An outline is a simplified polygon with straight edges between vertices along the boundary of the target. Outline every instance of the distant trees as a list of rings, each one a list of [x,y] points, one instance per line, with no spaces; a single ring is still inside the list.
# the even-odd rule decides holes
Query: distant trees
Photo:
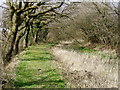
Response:
[[[116,8],[111,4],[115,5],[112,3],[75,3],[74,5],[74,3],[69,7],[71,11],[66,10],[67,13],[69,13],[69,17],[72,19],[61,19],[61,22],[59,23],[54,23],[58,25],[56,26],[61,28],[57,28],[50,26],[54,29],[53,33],[51,30],[51,36],[52,38],[55,32],[58,36],[57,35],[58,40],[66,40],[63,38],[66,38],[68,40],[73,39],[78,41],[82,39],[84,42],[88,42],[100,44],[105,44],[115,48],[118,44],[118,36],[119,38],[118,31],[118,14],[119,16],[118,8]],[[59,29],[59,33],[58,31]],[[54,27],[54,24],[53,25]]]

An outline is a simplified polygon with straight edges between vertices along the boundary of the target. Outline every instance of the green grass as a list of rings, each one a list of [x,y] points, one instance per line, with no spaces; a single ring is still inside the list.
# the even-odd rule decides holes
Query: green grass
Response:
[[[81,52],[87,52],[91,53],[92,52],[96,52],[98,50],[92,49],[91,49],[83,47],[79,47],[78,51],[79,50]]]
[[[72,49],[78,52],[81,52],[86,53],[84,52],[88,53],[97,52],[97,50],[93,49],[88,49],[90,48],[83,47],[79,45],[71,45],[66,48],[67,49]]]
[[[101,58],[108,58],[113,59],[117,59],[117,55],[114,53],[106,53],[98,50],[86,48],[82,47],[84,48],[81,47],[77,50],[75,50],[81,53],[88,53],[92,55],[99,55],[103,57]]]
[[[92,49],[88,49],[90,48],[83,47],[79,45],[73,45],[75,44],[71,45],[67,47],[64,47],[69,50],[74,50],[78,52],[79,53],[87,53],[88,54],[102,56],[100,57],[104,58],[117,59],[118,58],[116,54],[114,53],[108,53],[110,52],[106,53],[98,50]],[[97,47],[97,48],[101,48],[99,47],[101,46]]]
[[[21,61],[18,66],[16,70],[16,80],[14,84],[15,87],[24,88],[64,88],[66,86],[64,81],[61,76],[59,70],[55,69],[52,63],[53,60],[51,59],[53,58],[51,54],[49,52],[49,48],[54,45],[52,44],[41,44],[43,45],[30,46],[30,47],[26,49],[26,51],[24,55],[21,55],[20,59]]]

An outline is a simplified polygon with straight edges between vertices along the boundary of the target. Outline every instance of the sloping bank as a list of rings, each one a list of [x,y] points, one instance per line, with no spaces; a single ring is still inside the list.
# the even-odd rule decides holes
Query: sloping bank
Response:
[[[54,61],[52,56],[49,52],[49,48],[54,44],[43,44],[41,45],[31,46],[26,50],[24,54],[21,55],[19,59],[20,59],[20,62],[17,67],[16,72],[16,80],[14,84],[15,87],[24,88],[62,88],[66,87],[65,83],[63,79],[60,74],[59,70],[56,69],[52,63]]]
[[[53,47],[55,48],[52,48],[52,54],[55,56],[56,62],[55,62],[62,71],[63,69],[63,74],[64,76],[73,87],[90,88],[117,88],[118,86],[118,59],[113,56],[114,57],[107,56],[107,54],[101,54],[98,52],[91,53],[85,52],[78,52],[71,50],[72,51],[57,47]]]

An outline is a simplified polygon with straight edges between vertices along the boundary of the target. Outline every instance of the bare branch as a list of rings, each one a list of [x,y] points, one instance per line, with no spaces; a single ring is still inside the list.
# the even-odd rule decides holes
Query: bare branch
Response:
[[[37,17],[38,16],[49,12],[61,7],[64,3],[65,2],[61,2],[61,4],[55,7],[50,8],[50,9],[43,12],[41,12],[36,14],[32,14],[28,17]]]
[[[54,10],[53,11],[53,12],[61,17],[65,17],[69,18],[69,16],[65,14],[59,13]]]
[[[113,5],[115,9],[112,8],[112,7],[105,3],[103,3],[103,4],[112,10],[118,15],[120,15],[120,14],[117,9],[112,2],[112,6]]]
[[[45,2],[40,2],[35,5],[33,5],[29,7],[28,2],[27,3],[26,1],[25,6],[24,8],[19,10],[18,12],[23,13],[30,10],[36,9],[40,6],[45,4]],[[28,8],[27,9],[27,7],[28,7]]]
[[[6,7],[0,5],[0,7],[8,10],[10,9]]]

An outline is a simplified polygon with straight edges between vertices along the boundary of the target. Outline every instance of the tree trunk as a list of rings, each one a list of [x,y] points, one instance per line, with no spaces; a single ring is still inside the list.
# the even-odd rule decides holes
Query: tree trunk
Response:
[[[10,48],[9,48],[7,53],[5,57],[5,62],[7,62],[3,64],[5,64],[9,63],[9,61],[10,63],[13,55],[12,53],[13,53],[14,46],[16,39],[18,31],[18,25],[19,15],[16,13],[15,12],[13,19],[12,33],[12,35],[10,43]]]
[[[40,30],[38,29],[35,36],[35,43],[38,43],[38,35]]]
[[[119,31],[120,25],[120,15],[118,15],[118,37],[119,35],[118,39],[117,52],[117,53],[120,60],[120,29]],[[120,2],[117,4],[119,4],[118,7],[118,11],[120,14]]]
[[[29,41],[28,43],[29,37],[30,27],[28,25],[27,32],[25,40],[25,48],[29,47],[28,46]]]
[[[23,33],[20,35],[19,34],[17,41],[16,39],[15,50],[15,54],[16,56],[19,52],[19,44],[21,39],[25,34],[25,32]]]

